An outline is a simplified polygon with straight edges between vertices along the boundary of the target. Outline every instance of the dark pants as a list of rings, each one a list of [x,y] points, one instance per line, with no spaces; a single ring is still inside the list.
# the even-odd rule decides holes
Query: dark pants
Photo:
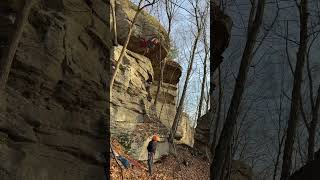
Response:
[[[153,162],[153,158],[154,154],[152,152],[148,152],[148,163],[149,175],[152,175],[152,170]]]

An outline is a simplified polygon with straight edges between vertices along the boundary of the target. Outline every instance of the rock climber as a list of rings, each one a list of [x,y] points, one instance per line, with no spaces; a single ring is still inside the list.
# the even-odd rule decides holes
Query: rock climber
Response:
[[[154,135],[152,138],[152,139],[149,143],[147,147],[148,153],[148,163],[149,175],[152,176],[152,172],[153,160],[156,150],[157,146],[157,144],[160,140],[160,137],[158,135]]]
[[[159,40],[156,38],[147,39],[145,38],[141,38],[141,43],[140,45],[141,47],[146,49],[144,53],[148,53],[150,49],[152,49],[157,45],[159,44]]]

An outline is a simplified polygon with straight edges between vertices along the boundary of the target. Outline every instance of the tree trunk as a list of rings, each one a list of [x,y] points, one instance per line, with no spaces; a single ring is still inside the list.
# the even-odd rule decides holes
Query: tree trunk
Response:
[[[162,85],[163,79],[163,75],[166,63],[166,58],[163,58],[165,59],[161,62],[160,63],[161,72],[160,73],[160,81],[159,79],[158,84],[155,98],[154,103],[154,104],[155,109],[157,104],[159,93],[160,95],[160,90]]]
[[[313,160],[314,156],[314,150],[315,142],[316,128],[317,120],[318,116],[317,118],[313,113],[312,118],[312,120],[310,124],[310,127],[308,139],[308,162],[311,162]]]
[[[258,6],[254,20],[252,25],[249,20],[248,36],[245,48],[243,54],[239,71],[238,75],[236,80],[235,87],[226,119],[218,144],[215,151],[215,156],[210,168],[211,175],[211,179],[216,180],[220,180],[223,176],[224,169],[223,168],[223,164],[227,156],[228,147],[231,142],[239,108],[244,90],[244,86],[247,78],[248,69],[253,57],[252,55],[255,42],[257,36],[261,25],[264,11],[265,0],[258,0]],[[255,5],[251,9],[252,11]]]
[[[20,39],[23,32],[24,26],[26,24],[33,2],[32,0],[25,0],[23,8],[18,14],[16,20],[15,25],[15,29],[10,38],[9,43],[8,49],[4,51],[0,61],[0,108],[4,110],[5,98],[5,90],[11,67]]]
[[[117,36],[117,32],[116,17],[116,11],[115,13],[116,9],[116,5],[115,1],[117,0],[111,0],[111,8],[113,23],[113,27],[112,31],[113,29],[114,39],[114,46],[117,46],[118,45]]]
[[[298,117],[299,108],[300,102],[300,96],[302,76],[303,68],[305,60],[306,51],[307,45],[307,38],[308,34],[307,30],[308,16],[307,10],[308,0],[301,0],[300,7],[301,10],[300,15],[300,43],[297,55],[296,67],[295,67],[293,87],[291,101],[291,106],[289,118],[286,138],[284,150],[282,169],[281,176],[280,180],[286,180],[289,178],[292,164],[292,158],[293,148],[296,132]]]
[[[312,119],[310,123],[310,126],[308,140],[308,162],[311,162],[314,158],[314,152],[315,142],[316,130],[318,122],[318,118],[320,102],[320,86],[319,84],[318,91],[316,102],[316,103],[312,111]]]
[[[166,60],[168,59],[164,58],[163,62],[160,62],[161,73],[160,74],[160,80],[159,80],[157,89],[155,98],[154,103],[154,104],[155,109],[157,104],[158,98],[162,84],[163,80],[163,75],[166,64]],[[168,37],[170,38],[171,29],[172,23],[173,13],[171,8],[170,10],[168,3],[170,2],[167,0],[165,1],[166,7],[166,12],[168,20]],[[172,3],[171,1],[170,3]],[[160,119],[160,116],[159,117]]]
[[[279,146],[278,152],[277,155],[274,169],[273,176],[273,180],[276,180],[277,173],[279,164],[279,162],[281,154],[282,147],[283,145],[284,135],[283,135],[280,141]]]
[[[304,118],[308,131],[308,157],[307,162],[311,162],[314,158],[314,149],[315,143],[316,129],[318,121],[318,114],[320,102],[320,85],[319,85],[317,93],[316,99],[314,102],[313,91],[313,81],[311,73],[310,65],[309,60],[310,48],[311,50],[312,45],[316,39],[317,35],[316,36],[311,42],[308,50],[307,57],[307,71],[309,82],[309,93],[310,101],[312,109],[312,119],[309,125],[304,116]],[[303,110],[302,106],[301,109],[302,113],[304,113]]]
[[[198,112],[198,118],[196,119],[200,119],[201,115],[203,102],[204,98],[204,95],[205,91],[204,93],[206,83],[207,69],[207,63],[208,53],[209,53],[207,49],[207,41],[205,36],[207,35],[204,34],[204,44],[206,49],[205,50],[205,54],[206,52],[205,56],[203,66],[204,64],[203,71],[204,69],[203,75],[201,89],[200,99]],[[206,32],[202,32],[204,33]]]
[[[221,69],[219,66],[218,70],[219,76],[218,74],[219,82],[219,90],[218,105],[217,114],[215,123],[214,128],[212,139],[210,142],[209,147],[210,147],[211,155],[214,156],[215,152],[216,142],[217,144],[217,139],[218,129],[220,125],[221,113],[222,97],[222,92],[221,73]]]
[[[202,80],[201,89],[200,99],[198,109],[198,115],[197,119],[200,119],[202,111],[202,107],[204,98],[204,91],[206,80],[206,63],[204,63],[204,72]],[[205,60],[206,62],[206,57]]]
[[[111,78],[110,83],[110,87],[109,85],[110,91],[110,98],[112,98],[112,90],[115,78],[121,64],[126,51],[128,45],[131,38],[132,31],[138,17],[138,16],[143,9],[156,3],[156,0],[148,1],[148,4],[142,6],[142,4],[144,0],[140,0],[139,3],[138,8],[132,21],[131,25],[130,25],[128,33],[127,38],[124,44],[119,57],[116,63],[115,71],[114,72]]]
[[[128,45],[131,38],[131,33],[132,35],[133,28],[137,19],[137,18],[141,11],[141,9],[139,9],[136,13],[129,28],[129,29],[128,33],[127,38],[122,49],[119,57],[116,63],[115,71],[114,72],[111,78],[110,83],[110,98],[112,98],[112,90],[115,78],[119,69],[120,65],[121,64],[126,51]]]
[[[172,126],[169,136],[169,142],[172,143],[173,143],[174,137],[177,130],[177,129],[182,112],[184,104],[185,97],[189,80],[193,65],[194,60],[195,58],[196,50],[200,34],[201,34],[201,30],[198,30],[195,40],[193,44],[191,57],[190,59],[190,63],[188,68],[186,77],[182,92],[181,98],[178,105],[174,120]]]

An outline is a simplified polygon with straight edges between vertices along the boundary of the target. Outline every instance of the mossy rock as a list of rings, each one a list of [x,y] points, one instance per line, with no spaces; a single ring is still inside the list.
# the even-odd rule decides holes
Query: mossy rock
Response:
[[[117,139],[118,141],[124,149],[124,151],[129,152],[131,148],[132,139],[129,137],[131,135],[123,133],[119,135],[118,135]]]

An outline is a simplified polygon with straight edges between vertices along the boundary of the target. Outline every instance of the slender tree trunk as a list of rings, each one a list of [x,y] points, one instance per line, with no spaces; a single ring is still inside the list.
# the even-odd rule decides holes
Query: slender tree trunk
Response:
[[[112,94],[112,90],[114,82],[116,76],[118,71],[119,71],[120,63],[121,65],[126,50],[128,45],[131,38],[131,36],[133,29],[134,26],[137,18],[140,12],[139,10],[138,10],[135,15],[132,21],[132,24],[130,25],[128,33],[127,38],[122,49],[119,57],[116,63],[115,71],[114,72],[111,78],[110,85],[110,94]],[[110,95],[110,98],[112,98],[112,95]]]
[[[208,145],[211,150],[211,152],[215,152],[212,149],[212,143],[213,139],[214,127],[215,124],[213,122],[214,116],[216,109],[216,103],[214,97],[215,84],[214,81],[214,74],[217,68],[219,67],[223,60],[223,56],[222,55],[225,50],[228,46],[230,38],[231,28],[233,23],[230,17],[226,15],[221,11],[217,5],[217,2],[213,1],[210,1],[210,12],[211,10],[210,28],[212,32],[211,41],[215,42],[213,48],[213,52],[210,57],[210,85],[209,90],[210,104],[210,108],[208,117],[210,122],[210,137]]]
[[[113,27],[112,31],[113,29],[114,39],[114,45],[116,46],[118,45],[117,36],[117,31],[116,16],[116,11],[115,13],[116,9],[116,5],[115,1],[117,0],[111,0],[111,7],[112,15],[113,23]]]
[[[173,143],[174,138],[175,134],[176,133],[180,118],[183,108],[185,97],[190,76],[192,70],[193,64],[195,57],[197,46],[200,34],[201,34],[201,30],[198,30],[195,40],[192,47],[192,52],[190,60],[190,63],[188,68],[186,77],[182,92],[181,98],[179,102],[173,123],[169,136],[169,142],[172,143]]]
[[[193,65],[193,63],[195,59],[196,51],[199,39],[203,30],[205,21],[204,20],[206,15],[205,11],[202,15],[199,11],[199,1],[196,1],[196,3],[193,10],[194,10],[195,15],[196,25],[197,31],[195,35],[195,39],[192,46],[190,60],[189,65],[187,71],[186,77],[182,91],[182,94],[180,99],[179,102],[173,123],[170,132],[169,137],[169,141],[174,147],[174,137],[176,133],[179,123],[180,118],[183,110],[184,102],[188,85]]]
[[[316,134],[316,130],[318,122],[319,109],[320,103],[320,86],[319,84],[318,91],[316,102],[316,103],[312,111],[312,119],[310,123],[309,135],[308,138],[308,162],[312,161],[314,158],[315,139]]]
[[[204,63],[204,72],[202,80],[201,88],[200,99],[198,109],[198,114],[197,119],[200,119],[202,112],[202,108],[204,97],[204,89],[206,81],[206,63]]]
[[[291,108],[288,123],[287,133],[286,138],[284,150],[282,169],[281,176],[280,180],[286,180],[289,178],[292,164],[292,158],[293,148],[296,132],[298,117],[299,107],[301,98],[300,100],[301,93],[300,95],[301,87],[302,75],[306,52],[308,35],[307,29],[308,17],[308,0],[301,0],[300,7],[300,43],[297,55],[296,67],[295,67],[293,87],[291,101]]]
[[[16,21],[14,25],[15,26],[15,30],[14,31],[10,37],[8,49],[4,51],[0,61],[0,109],[4,109],[5,99],[5,90],[11,67],[14,57],[15,54],[23,32],[24,27],[28,19],[31,8],[32,8],[33,0],[25,0],[24,3],[23,9],[19,12],[16,18]]]
[[[166,64],[166,62],[167,58],[164,58],[163,62],[160,62],[161,73],[160,74],[160,79],[158,83],[158,85],[154,102],[154,107],[156,108],[157,103],[159,94],[160,92],[163,80],[163,75]],[[173,10],[174,11],[170,5],[169,4],[169,3],[173,3],[167,0],[165,1],[166,7],[166,12],[168,20],[168,36],[170,39],[170,35],[172,26]]]
[[[210,96],[209,91],[207,91],[207,95],[206,98],[207,96],[206,101],[206,113],[209,113],[209,108],[210,100]]]
[[[308,157],[307,162],[311,162],[314,158],[314,149],[315,143],[316,129],[318,122],[318,114],[320,102],[320,85],[319,85],[317,94],[316,99],[314,102],[313,89],[313,81],[311,73],[309,58],[310,50],[313,44],[317,37],[317,34],[316,37],[312,40],[308,49],[307,56],[307,62],[306,60],[307,66],[307,71],[309,82],[309,94],[312,112],[312,119],[309,125],[305,117],[304,118],[308,131]],[[301,106],[301,110],[304,114],[303,109]],[[302,106],[302,103],[300,103],[301,105]]]
[[[273,176],[273,180],[276,180],[277,171],[278,171],[279,162],[281,154],[281,152],[283,144],[284,138],[285,136],[283,135],[279,144],[279,147],[276,159],[274,170]]]
[[[310,127],[308,139],[308,162],[312,161],[314,157],[314,149],[315,143],[316,127],[318,117],[316,117],[313,113],[312,118],[312,120],[310,124]]]
[[[246,45],[243,54],[239,71],[238,75],[236,80],[235,87],[226,119],[218,144],[216,148],[213,163],[212,161],[210,169],[211,175],[211,179],[215,180],[219,180],[223,177],[224,173],[223,164],[227,156],[228,150],[228,146],[230,146],[237,117],[239,108],[244,91],[244,87],[247,77],[248,69],[253,57],[252,54],[255,43],[260,27],[262,23],[263,16],[265,3],[265,0],[258,0],[258,7],[256,11],[255,16],[253,23],[249,21],[248,34]],[[254,6],[250,9],[254,8]]]
[[[212,139],[212,141],[210,141],[210,148],[212,157],[213,157],[215,153],[215,149],[217,141],[218,130],[220,125],[221,113],[222,97],[222,91],[221,74],[221,69],[219,66],[218,70],[219,76],[218,74],[219,82],[219,91],[218,104],[217,115],[214,128]]]
[[[135,24],[139,14],[140,14],[142,10],[148,6],[150,6],[156,3],[156,0],[152,0],[150,3],[149,0],[147,5],[142,6],[142,4],[144,0],[140,0],[139,3],[138,8],[132,21],[131,25],[130,25],[128,33],[127,38],[124,44],[119,57],[116,63],[115,71],[114,72],[111,78],[110,83],[110,98],[112,98],[112,90],[114,82],[116,76],[118,71],[119,71],[120,63],[121,65],[124,56],[127,49],[127,47],[131,38],[131,33],[132,35],[133,28]]]
[[[282,74],[281,81],[281,85],[280,94],[279,101],[280,99],[279,106],[278,124],[279,128],[278,131],[278,150],[276,160],[274,167],[273,176],[273,180],[276,180],[277,172],[278,174],[278,169],[280,162],[281,155],[283,143],[285,138],[285,134],[284,132],[282,136],[281,135],[282,128],[281,127],[282,116],[283,108],[282,109],[283,99],[283,93],[282,93],[284,81],[283,75]],[[283,71],[283,68],[282,69]]]
[[[207,64],[208,52],[209,51],[205,50],[205,56],[203,66],[204,64],[203,71],[204,69],[203,75],[201,89],[200,100],[198,110],[198,118],[196,119],[200,119],[202,111],[202,107],[204,98],[204,95],[205,91],[204,93],[206,83],[207,69]],[[204,37],[204,43],[206,47],[205,47],[207,50],[207,46],[206,37]],[[204,31],[203,33],[205,33]]]
[[[163,75],[166,63],[166,59],[165,57],[161,63],[160,61],[160,66],[161,70],[160,75],[160,81],[159,79],[158,84],[155,98],[154,103],[154,105],[155,109],[158,101],[158,99],[160,92],[163,80]]]

